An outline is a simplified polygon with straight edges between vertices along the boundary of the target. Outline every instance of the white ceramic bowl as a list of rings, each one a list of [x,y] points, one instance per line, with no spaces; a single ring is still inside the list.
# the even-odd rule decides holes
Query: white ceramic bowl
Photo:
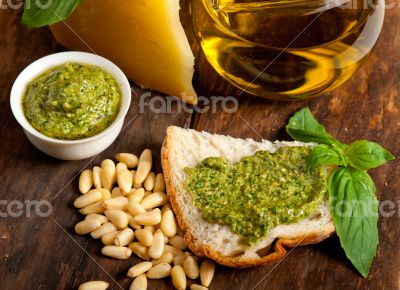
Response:
[[[23,129],[26,135],[33,145],[43,152],[53,157],[65,160],[80,160],[94,156],[103,151],[113,143],[121,131],[125,116],[129,108],[131,99],[131,91],[129,82],[123,72],[114,64],[108,60],[98,55],[82,52],[69,51],[53,54],[42,58],[32,63],[22,71],[14,83],[11,91],[10,100],[12,111],[16,119]],[[92,137],[78,140],[61,140],[45,136],[35,129],[31,125],[26,118],[22,106],[22,99],[26,91],[27,85],[34,79],[41,74],[54,67],[64,64],[70,62],[74,62],[96,66],[104,69],[110,73],[118,82],[120,86],[121,96],[121,106],[118,115],[112,124],[102,132]]]

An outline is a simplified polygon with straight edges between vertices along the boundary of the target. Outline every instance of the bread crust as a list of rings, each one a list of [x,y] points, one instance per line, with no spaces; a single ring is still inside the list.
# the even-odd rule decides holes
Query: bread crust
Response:
[[[249,258],[241,256],[225,256],[208,246],[202,245],[198,245],[195,241],[190,228],[186,223],[177,200],[177,193],[172,181],[172,173],[171,164],[169,158],[169,154],[172,145],[171,132],[172,128],[168,127],[166,136],[161,149],[161,159],[168,197],[176,216],[179,225],[184,232],[184,239],[186,244],[194,254],[200,257],[206,257],[211,259],[222,265],[235,268],[246,268],[264,265],[278,261],[284,258],[288,249],[294,248],[301,246],[318,243],[329,237],[335,232],[335,228],[332,222],[328,226],[317,233],[313,233],[293,239],[277,239],[270,253],[263,257],[257,258]]]

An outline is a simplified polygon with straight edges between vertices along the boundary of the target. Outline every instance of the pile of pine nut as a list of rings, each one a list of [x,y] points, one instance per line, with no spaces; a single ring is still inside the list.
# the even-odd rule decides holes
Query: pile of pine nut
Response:
[[[187,286],[187,278],[194,280],[200,278],[201,284],[190,284],[190,290],[207,290],[214,276],[215,266],[211,260],[204,260],[199,264],[199,259],[190,252],[184,242],[182,230],[178,226],[171,206],[165,193],[165,184],[162,172],[156,175],[152,170],[152,152],[146,148],[139,157],[129,153],[120,153],[116,155],[117,165],[110,159],[103,160],[100,167],[96,166],[91,170],[84,170],[81,174],[79,180],[79,189],[82,195],[75,200],[74,205],[86,218],[75,226],[75,232],[80,235],[90,234],[93,239],[100,239],[104,245],[101,251],[103,255],[117,259],[128,259],[133,254],[145,261],[133,265],[127,272],[127,276],[134,279],[129,290],[147,290],[147,279],[159,279],[171,276],[174,287],[179,290],[184,290]],[[81,285],[78,290],[108,289],[109,283],[102,281],[91,281]]]

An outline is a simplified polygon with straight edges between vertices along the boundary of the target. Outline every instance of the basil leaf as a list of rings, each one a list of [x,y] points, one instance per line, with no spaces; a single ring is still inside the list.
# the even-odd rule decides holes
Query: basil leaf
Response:
[[[335,171],[329,179],[329,183],[328,187],[330,208],[331,214],[336,227],[336,231],[346,255],[362,276],[367,277],[374,255],[375,257],[378,241],[378,231],[377,227],[378,215],[378,204],[375,195],[376,188],[370,176],[364,171],[353,168],[340,168]]]
[[[313,168],[317,166],[324,165],[331,165],[346,166],[347,164],[347,158],[344,157],[342,152],[340,153],[331,147],[327,145],[317,145],[311,152],[307,160],[306,169],[308,173],[312,168]]]
[[[24,11],[22,18],[22,23],[30,27],[40,27],[50,25],[60,21],[68,17],[81,2],[83,0],[53,0],[51,1],[47,0],[25,0]]]
[[[287,133],[295,140],[305,142],[313,142],[321,144],[331,144],[340,143],[331,136],[325,129],[313,116],[309,108],[305,107],[294,114],[290,119],[286,127]]]
[[[393,155],[378,144],[373,142],[370,142],[366,140],[359,140],[349,145],[345,151],[346,156],[348,156],[351,165],[362,170],[366,170],[371,168],[375,168],[382,165],[388,161],[395,159]]]

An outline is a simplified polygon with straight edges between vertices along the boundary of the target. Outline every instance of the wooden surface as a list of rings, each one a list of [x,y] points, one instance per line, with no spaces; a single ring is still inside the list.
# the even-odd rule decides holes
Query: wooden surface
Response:
[[[20,11],[0,10],[0,122],[1,150],[0,159],[1,201],[49,200],[53,205],[53,213],[48,219],[37,216],[13,218],[0,218],[0,289],[76,289],[80,283],[93,279],[109,280],[112,289],[128,288],[130,280],[125,277],[126,269],[138,260],[118,261],[102,257],[99,253],[101,247],[100,242],[75,235],[72,227],[82,218],[72,206],[78,191],[75,175],[85,166],[92,166],[120,151],[138,152],[149,146],[154,152],[159,163],[159,151],[166,127],[172,124],[240,137],[251,137],[255,139],[289,139],[282,129],[290,115],[305,104],[309,105],[317,117],[334,136],[345,142],[366,138],[380,143],[399,158],[400,148],[399,132],[400,126],[399,108],[400,98],[400,21],[398,9],[388,10],[383,32],[375,51],[367,64],[344,86],[329,96],[300,103],[282,103],[269,101],[243,95],[240,99],[240,108],[235,114],[227,114],[222,112],[191,115],[186,113],[156,114],[149,112],[138,114],[138,101],[135,97],[126,121],[131,121],[112,146],[93,160],[78,162],[63,162],[47,157],[32,146],[11,114],[9,103],[9,94],[13,82],[21,70],[33,61],[43,56],[64,49],[55,43],[48,29],[28,30],[20,25]],[[380,245],[368,279],[364,279],[356,273],[343,254],[337,238],[333,237],[320,244],[295,249],[282,262],[264,267],[239,271],[219,267],[210,290],[287,289],[400,289],[400,222],[399,195],[400,181],[398,160],[371,172],[376,183],[380,200],[390,200],[396,203],[396,214],[390,217],[380,217],[379,224]],[[237,94],[238,92],[219,78],[199,54],[199,73],[195,80],[201,95]],[[167,280],[150,282],[149,289],[172,289],[172,284]],[[6,206],[0,204],[0,212],[6,212]]]

